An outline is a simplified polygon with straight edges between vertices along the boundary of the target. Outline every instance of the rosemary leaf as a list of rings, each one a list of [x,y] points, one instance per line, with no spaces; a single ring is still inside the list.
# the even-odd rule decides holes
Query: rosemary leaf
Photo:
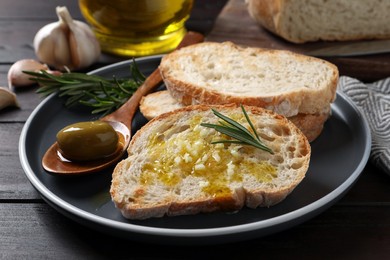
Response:
[[[65,98],[65,106],[73,106],[77,104],[95,108],[91,113],[103,113],[103,116],[112,112],[124,104],[144,81],[146,78],[139,69],[134,60],[130,67],[131,78],[116,78],[114,75],[111,80],[100,76],[74,72],[63,73],[59,75],[49,73],[46,71],[35,72],[31,71],[22,71],[31,77],[30,79],[38,83],[40,86],[36,92],[43,96],[47,96],[53,93],[58,93],[59,96]]]
[[[227,123],[236,128],[242,131],[242,133],[246,133],[248,135],[252,135],[244,126],[230,118],[226,116],[225,116],[214,109],[212,109],[213,113],[217,116],[223,120]]]
[[[260,139],[257,133],[257,132],[254,127],[249,117],[244,108],[242,104],[240,105],[244,115],[247,121],[256,137],[256,138],[260,143]]]
[[[118,81],[116,77],[114,77],[115,82],[117,87],[118,87],[118,89],[124,93],[131,95],[132,93],[132,91],[130,91],[123,86],[123,84],[122,84]],[[131,87],[134,91],[137,87],[137,85],[135,84],[129,87]],[[140,85],[143,83],[138,84]]]
[[[273,150],[268,147],[262,143],[252,123],[243,106],[241,105],[242,110],[245,117],[253,132],[253,134],[244,126],[236,121],[222,114],[216,110],[212,109],[213,113],[219,118],[222,119],[218,124],[202,123],[201,126],[212,128],[221,133],[236,140],[222,140],[212,141],[213,144],[222,143],[233,143],[237,144],[250,145],[254,147],[258,148],[273,154]]]

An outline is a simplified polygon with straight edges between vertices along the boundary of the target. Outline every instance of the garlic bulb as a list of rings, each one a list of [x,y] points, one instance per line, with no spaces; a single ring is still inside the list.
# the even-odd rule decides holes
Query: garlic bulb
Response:
[[[19,105],[16,98],[16,95],[7,88],[3,87],[0,87],[0,110],[7,107],[12,106],[20,107],[19,106]]]
[[[32,85],[36,83],[28,78],[32,77],[26,74],[22,72],[24,71],[29,71],[38,72],[42,70],[49,70],[48,66],[45,64],[39,63],[38,61],[31,59],[24,59],[16,62],[12,65],[8,72],[8,81],[9,87],[22,87]]]
[[[36,55],[41,61],[62,71],[67,69],[72,70],[82,69],[87,67],[97,61],[101,53],[100,46],[94,34],[89,26],[84,22],[73,20],[66,7],[57,7],[56,11],[59,21],[47,25],[41,28],[37,33],[34,39],[34,47]]]

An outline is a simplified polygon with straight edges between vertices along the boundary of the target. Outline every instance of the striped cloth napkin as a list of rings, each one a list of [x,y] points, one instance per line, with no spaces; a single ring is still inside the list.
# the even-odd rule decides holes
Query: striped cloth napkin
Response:
[[[368,84],[363,83],[356,79],[344,76],[341,76],[339,82],[338,89],[343,92],[352,99],[352,100],[365,115],[371,130],[372,140],[372,147],[370,157],[371,162],[386,173],[390,175],[390,78],[389,78]]]

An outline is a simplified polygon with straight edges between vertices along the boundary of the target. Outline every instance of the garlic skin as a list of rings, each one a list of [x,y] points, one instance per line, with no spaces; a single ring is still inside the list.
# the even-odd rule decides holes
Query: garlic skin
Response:
[[[7,107],[12,106],[19,107],[18,100],[17,102],[16,95],[7,88],[3,87],[0,87],[0,110],[1,110]]]
[[[10,87],[23,87],[32,85],[36,83],[28,78],[32,77],[22,72],[25,71],[29,71],[38,72],[42,70],[49,70],[48,66],[37,61],[32,59],[23,59],[14,63],[10,68],[7,75],[9,88]]]
[[[34,41],[34,46],[35,52],[39,60],[61,71],[69,70],[71,71],[86,68],[98,60],[101,52],[100,45],[90,27],[84,22],[73,20],[66,7],[57,7],[56,11],[59,21],[46,25],[39,30],[35,36]]]

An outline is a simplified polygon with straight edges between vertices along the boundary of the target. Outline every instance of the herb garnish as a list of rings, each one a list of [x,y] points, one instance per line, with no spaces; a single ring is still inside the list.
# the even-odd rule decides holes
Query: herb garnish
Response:
[[[250,145],[268,152],[273,154],[273,151],[268,147],[263,144],[258,135],[247,113],[242,105],[241,106],[242,110],[245,117],[253,132],[253,134],[245,127],[236,121],[222,114],[216,110],[212,108],[213,113],[223,121],[219,121],[220,124],[201,123],[201,126],[212,128],[221,133],[236,139],[237,140],[222,140],[212,141],[212,144],[223,143],[234,143],[239,144]]]
[[[36,82],[41,86],[36,92],[46,97],[47,96],[55,92],[59,92],[59,97],[66,97],[65,105],[68,107],[78,104],[93,107],[92,114],[102,113],[103,116],[114,111],[124,104],[136,90],[144,81],[145,77],[138,68],[134,61],[130,66],[132,78],[125,78],[117,79],[114,75],[113,79],[109,79],[95,75],[73,72],[66,72],[58,75],[49,73],[45,71],[36,72],[28,71],[23,72],[33,77],[30,79]]]

